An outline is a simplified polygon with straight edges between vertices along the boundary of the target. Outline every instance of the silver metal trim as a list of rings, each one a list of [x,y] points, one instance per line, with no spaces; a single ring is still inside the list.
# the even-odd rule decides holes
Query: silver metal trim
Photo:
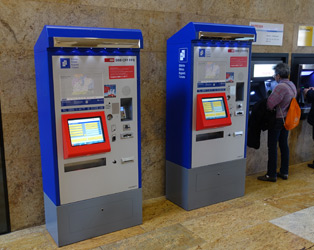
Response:
[[[313,70],[314,68],[314,64],[300,64],[302,70]]]
[[[141,46],[141,41],[136,39],[114,39],[92,38],[84,38],[64,37],[53,37],[54,47],[78,47],[83,48],[81,47],[94,48],[140,48]]]
[[[246,41],[254,41],[255,39],[255,35],[253,34],[246,34],[228,33],[209,32],[204,32],[200,31],[198,34],[198,39],[206,39],[223,40],[227,40]]]

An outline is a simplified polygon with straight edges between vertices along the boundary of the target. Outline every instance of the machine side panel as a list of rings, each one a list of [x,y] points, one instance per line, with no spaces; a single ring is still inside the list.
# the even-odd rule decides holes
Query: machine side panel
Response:
[[[166,160],[177,164],[186,168],[191,168],[191,136],[192,122],[191,124],[192,116],[192,98],[191,69],[191,45],[187,44],[168,44],[167,49],[167,82],[166,113]]]
[[[136,57],[137,59],[137,112],[138,116],[137,121],[137,126],[138,132],[137,130],[138,136],[138,159],[141,159],[141,104],[141,98],[140,85],[141,81],[140,76],[140,59],[139,52]],[[138,187],[141,188],[142,186],[141,164],[141,160],[139,160],[138,163]]]
[[[46,194],[54,203],[56,205],[60,205],[59,186],[58,176],[57,157],[56,150],[55,131],[53,91],[50,81],[51,72],[49,72],[50,65],[50,58],[48,58],[47,52],[35,53],[36,82],[39,126],[42,170],[43,184],[43,189]]]
[[[166,198],[179,206],[184,207],[188,207],[188,196],[186,195],[188,192],[189,183],[188,176],[188,169],[173,163],[169,161],[166,161]]]
[[[45,216],[45,222],[47,231],[48,231],[55,242],[58,242],[59,241],[58,228],[58,217],[57,219],[58,214],[57,211],[59,206],[56,206],[46,194],[44,192],[44,198]]]

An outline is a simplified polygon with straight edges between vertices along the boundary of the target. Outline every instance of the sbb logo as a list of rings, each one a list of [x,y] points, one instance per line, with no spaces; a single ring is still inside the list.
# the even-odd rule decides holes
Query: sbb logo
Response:
[[[115,62],[115,59],[113,58],[105,58],[104,61],[107,62]]]

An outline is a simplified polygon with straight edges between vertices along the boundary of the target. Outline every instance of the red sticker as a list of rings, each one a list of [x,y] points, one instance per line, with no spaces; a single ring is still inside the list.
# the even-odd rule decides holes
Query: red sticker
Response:
[[[115,62],[115,59],[113,58],[105,58],[105,60],[103,61],[108,62]]]
[[[134,78],[134,66],[109,66],[109,79],[125,79]]]
[[[230,57],[230,67],[247,67],[247,62],[248,58],[246,57]]]

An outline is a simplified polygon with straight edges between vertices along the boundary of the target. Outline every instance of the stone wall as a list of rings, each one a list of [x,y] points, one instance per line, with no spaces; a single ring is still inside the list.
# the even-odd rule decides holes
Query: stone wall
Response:
[[[311,1],[291,0],[245,0],[241,1],[227,0],[134,0],[130,1],[116,0],[0,0],[0,93],[3,124],[7,177],[12,231],[44,223],[44,214],[37,112],[35,75],[34,68],[33,47],[44,25],[85,26],[91,27],[132,28],[142,30],[144,41],[144,49],[141,54],[142,169],[143,197],[147,199],[165,195],[165,131],[166,69],[166,40],[190,21],[248,25],[250,21],[276,23],[284,23],[284,37],[283,46],[253,46],[253,52],[314,53],[314,48],[298,48],[296,44],[298,24],[314,25],[314,6]],[[314,159],[313,143],[310,139],[311,129],[305,121],[299,128],[290,134],[291,164]],[[267,157],[265,134],[263,134],[261,150],[248,150],[248,161],[247,174],[265,170]]]

